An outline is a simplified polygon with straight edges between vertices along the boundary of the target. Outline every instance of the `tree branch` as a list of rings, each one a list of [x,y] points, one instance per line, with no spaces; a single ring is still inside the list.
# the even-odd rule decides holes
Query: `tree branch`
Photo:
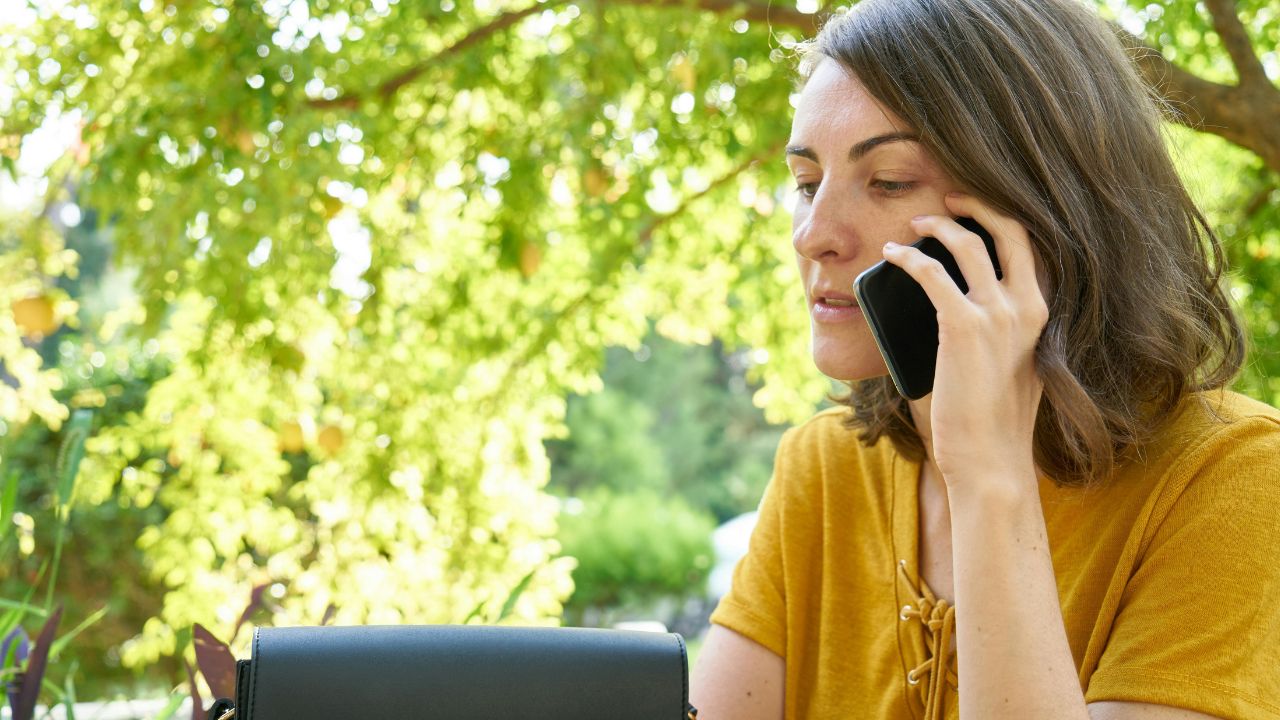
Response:
[[[1247,219],[1251,219],[1270,203],[1270,196],[1279,188],[1274,184],[1267,184],[1256,193],[1252,197],[1246,204],[1243,210],[1243,217]]]
[[[1241,86],[1269,85],[1264,68],[1254,50],[1252,42],[1237,14],[1235,0],[1203,0],[1211,15],[1213,26],[1234,64]]]
[[[1271,83],[1230,86],[1207,81],[1169,62],[1161,53],[1130,33],[1115,26],[1115,31],[1126,46],[1147,83],[1158,92],[1177,113],[1171,119],[1192,129],[1216,135],[1259,155],[1272,171],[1280,172],[1280,126],[1274,120],[1280,116],[1280,91]]]
[[[731,170],[710,183],[705,189],[686,198],[671,212],[656,217],[639,233],[639,245],[643,247],[649,244],[655,231],[663,225],[684,213],[691,204],[725,184],[733,180],[738,176],[756,164],[771,157],[777,157],[783,148],[785,142],[779,142],[741,162]]]
[[[414,81],[430,68],[508,28],[532,14],[538,13],[564,3],[569,0],[547,0],[520,10],[502,13],[486,24],[473,29],[458,41],[418,63],[377,85],[374,92],[384,101],[389,100],[404,86]],[[345,94],[332,100],[319,99],[308,102],[311,107],[320,109],[336,107],[356,108],[361,100],[361,94]]]
[[[751,22],[759,22],[771,25],[790,27],[808,35],[815,33],[820,26],[820,21],[826,17],[825,13],[805,13],[798,10],[793,6],[779,6],[767,0],[609,0],[612,4],[642,6],[656,8],[684,8],[711,12],[729,17],[745,19]],[[827,7],[831,7],[834,3],[828,3]]]
[[[602,289],[609,288],[612,284],[593,281],[585,292],[572,299],[559,313],[555,321],[547,323],[537,335],[525,347],[509,365],[502,381],[496,386],[499,390],[485,400],[495,402],[516,379],[516,374],[524,368],[554,340],[559,332],[570,326],[567,321],[584,308],[596,303],[609,302],[612,298],[601,295]],[[707,188],[690,196],[671,212],[655,216],[640,232],[637,239],[637,248],[644,248],[651,242],[653,233],[660,227],[686,212],[691,205],[723,185],[733,180],[759,162],[770,157],[776,157],[784,145],[784,140],[762,150],[712,181]]]
[[[1274,120],[1280,116],[1280,89],[1270,82],[1236,13],[1234,0],[1205,0],[1213,15],[1214,26],[1236,65],[1241,84],[1237,87],[1222,85],[1205,80],[1171,63],[1157,50],[1117,26],[1112,27],[1128,48],[1144,78],[1179,113],[1171,119],[1195,130],[1216,135],[1259,155],[1270,169],[1280,174],[1280,124]],[[771,11],[758,2],[734,3],[730,0],[683,0],[684,4],[720,12],[736,12],[753,19],[768,19],[774,26],[789,26],[807,34],[828,17],[826,10],[815,15],[801,13],[792,8],[776,8]],[[615,0],[635,4],[657,6],[673,4],[682,0]]]
[[[736,0],[600,0],[620,5],[643,6],[657,8],[691,8],[759,22],[791,27],[805,33],[815,32],[819,24],[819,18],[826,16],[826,7],[822,13],[808,14],[800,12],[793,7],[773,7],[769,2]],[[529,16],[568,2],[568,0],[545,0],[524,9],[502,13],[486,24],[472,30],[460,40],[375,86],[374,91],[383,101],[389,100],[404,86],[414,81],[430,68],[508,28]],[[356,108],[364,95],[357,93],[346,93],[334,99],[318,99],[307,102],[310,107],[324,109],[340,107],[350,109]]]
[[[474,29],[457,42],[433,56],[427,61],[414,66],[385,82],[379,87],[378,92],[384,99],[388,99],[403,86],[413,81],[432,65],[459,53],[510,27],[531,14],[538,13],[562,3],[566,0],[548,0],[540,4],[536,4],[521,10],[503,13],[486,25]]]
[[[1213,24],[1232,58],[1240,78],[1240,86],[1228,86],[1205,80],[1169,62],[1160,52],[1116,25],[1113,29],[1129,49],[1146,81],[1179,111],[1172,119],[1195,130],[1214,134],[1258,154],[1271,169],[1280,173],[1280,126],[1274,119],[1280,116],[1280,90],[1268,80],[1234,8],[1234,0],[1205,0],[1213,15]],[[806,36],[812,35],[830,15],[830,1],[817,14],[802,13],[793,6],[774,6],[771,0],[598,0],[598,2],[654,8],[681,8],[704,11],[795,30]],[[473,30],[452,45],[374,87],[374,91],[384,101],[390,100],[401,88],[419,78],[428,69],[506,29],[530,15],[566,2],[568,0],[547,0],[524,9],[501,14],[488,23]],[[357,107],[361,98],[356,93],[329,100],[311,100],[310,105],[317,108]]]

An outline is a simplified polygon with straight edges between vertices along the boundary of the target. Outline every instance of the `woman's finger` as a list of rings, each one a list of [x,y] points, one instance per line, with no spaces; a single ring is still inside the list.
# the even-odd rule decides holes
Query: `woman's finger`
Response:
[[[921,286],[940,315],[947,310],[952,314],[965,309],[969,302],[942,264],[913,247],[890,242],[885,244],[882,252],[886,261],[901,268]]]
[[[982,239],[948,217],[937,215],[915,217],[910,226],[920,235],[935,237],[948,249],[957,262],[969,290],[968,297],[979,302],[994,295],[1000,289],[993,264]]]
[[[975,197],[964,193],[949,193],[945,199],[947,207],[956,214],[972,218],[989,231],[995,242],[998,257],[1004,276],[1003,282],[1021,296],[1032,289],[1040,296],[1035,270],[1035,257],[1027,231],[1016,219],[998,212]]]

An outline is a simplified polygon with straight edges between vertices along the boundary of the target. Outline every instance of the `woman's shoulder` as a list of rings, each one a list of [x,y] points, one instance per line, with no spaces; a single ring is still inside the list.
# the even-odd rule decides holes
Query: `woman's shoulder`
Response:
[[[803,435],[811,437],[822,436],[838,436],[846,432],[852,432],[845,427],[851,412],[847,407],[837,406],[819,411],[803,422],[789,429],[788,434]]]
[[[1187,397],[1144,452],[1149,465],[1161,468],[1178,486],[1177,477],[1188,483],[1195,477],[1260,478],[1280,499],[1280,411],[1268,404],[1230,390],[1197,392]]]
[[[861,431],[851,424],[849,408],[835,407],[820,411],[804,422],[789,429],[785,432],[778,449],[776,462],[778,472],[810,476],[834,473],[845,474],[859,468],[863,471],[888,471],[897,453],[889,437],[882,437],[870,445],[862,440]]]
[[[1185,447],[1206,442],[1235,442],[1247,438],[1264,442],[1280,442],[1280,411],[1266,403],[1231,390],[1221,389],[1190,394],[1172,415],[1160,436],[1165,442]]]
[[[869,445],[861,440],[859,430],[848,422],[849,408],[837,407],[820,411],[804,422],[787,430],[776,452],[772,492],[785,513],[813,518],[813,513],[838,512],[847,521],[849,513],[878,512],[888,505],[884,497],[890,492],[895,476],[895,464],[900,458],[889,439],[884,437]]]
[[[893,451],[892,443],[884,436],[870,446],[862,441],[860,430],[851,424],[851,411],[846,407],[832,407],[818,412],[802,423],[787,430],[782,443],[790,449],[804,448],[810,451],[845,453],[880,453]]]

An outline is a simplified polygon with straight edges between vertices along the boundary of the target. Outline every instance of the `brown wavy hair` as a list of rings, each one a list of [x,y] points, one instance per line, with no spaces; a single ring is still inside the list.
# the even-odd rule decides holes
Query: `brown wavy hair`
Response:
[[[1140,78],[1119,40],[1092,11],[1071,0],[866,0],[826,23],[815,38],[802,46],[801,78],[806,80],[819,59],[832,58],[851,72],[881,104],[913,127],[924,145],[955,181],[1025,226],[1047,274],[1049,319],[1036,348],[1037,373],[1045,385],[1034,432],[1034,460],[1059,485],[1084,485],[1103,480],[1156,432],[1192,392],[1222,387],[1236,375],[1245,357],[1244,334],[1221,284],[1225,259],[1219,240],[1182,185],[1163,142],[1161,114],[1174,112]],[[848,423],[868,445],[887,435],[901,453],[919,460],[925,455],[907,404],[887,377],[849,383],[849,395],[832,399],[853,409]]]

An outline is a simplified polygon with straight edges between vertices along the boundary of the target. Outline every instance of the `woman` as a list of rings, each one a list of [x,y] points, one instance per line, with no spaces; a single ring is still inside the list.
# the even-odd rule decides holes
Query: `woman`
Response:
[[[866,0],[827,24],[809,49],[786,160],[799,186],[792,237],[811,312],[813,358],[822,373],[850,384],[846,407],[826,411],[784,436],[749,551],[717,611],[693,676],[692,700],[705,720],[769,718],[1095,718],[1280,718],[1280,412],[1223,389],[1243,362],[1242,333],[1220,285],[1222,248],[1179,181],[1162,142],[1159,111],[1106,25],[1073,0]],[[851,291],[855,276],[881,259],[902,268],[921,284],[938,310],[939,346],[933,393],[915,402],[898,396]],[[937,263],[908,245],[926,234],[938,237],[955,255],[970,289],[964,295]],[[1004,279],[998,279],[981,241],[954,222],[971,216],[993,234]]]

